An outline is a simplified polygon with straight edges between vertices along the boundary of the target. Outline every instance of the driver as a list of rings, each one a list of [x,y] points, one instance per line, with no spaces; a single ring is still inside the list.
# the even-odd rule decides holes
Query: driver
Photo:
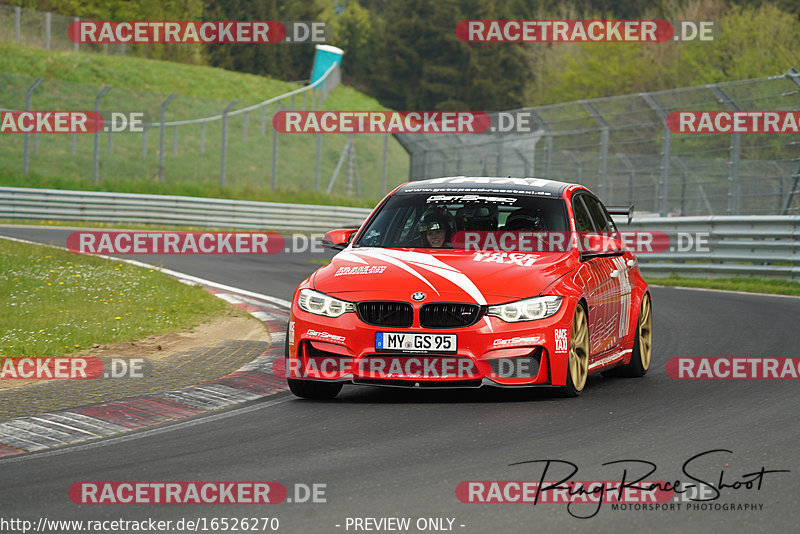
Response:
[[[504,226],[504,230],[517,231],[521,230],[528,231],[542,231],[546,230],[544,223],[540,215],[532,210],[521,208],[509,214]]]
[[[421,219],[419,223],[419,231],[423,248],[441,248],[449,245],[451,229],[447,215],[439,209],[426,213]]]

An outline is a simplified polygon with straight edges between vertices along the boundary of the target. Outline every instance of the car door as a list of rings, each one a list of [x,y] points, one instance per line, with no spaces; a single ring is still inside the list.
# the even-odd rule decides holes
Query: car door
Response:
[[[606,258],[600,263],[605,280],[601,283],[604,315],[604,322],[600,326],[602,335],[599,348],[601,352],[615,347],[620,344],[627,334],[628,316],[630,312],[630,299],[632,288],[629,279],[628,267],[624,256]],[[612,219],[603,205],[596,197],[586,194],[582,199],[588,210],[589,214],[596,229],[609,239],[606,246],[616,249],[622,249],[621,243],[616,237],[617,229]]]
[[[591,359],[613,348],[618,342],[618,298],[615,286],[616,282],[611,275],[617,268],[616,258],[602,257],[585,260],[584,265],[590,274],[590,279],[587,297],[589,308],[590,346]],[[597,200],[587,193],[580,192],[574,195],[572,201],[573,213],[575,217],[576,229],[582,244],[586,242],[586,234],[600,232],[605,230],[606,222],[596,215],[592,217],[592,211],[598,212]],[[600,213],[604,211],[601,206]]]

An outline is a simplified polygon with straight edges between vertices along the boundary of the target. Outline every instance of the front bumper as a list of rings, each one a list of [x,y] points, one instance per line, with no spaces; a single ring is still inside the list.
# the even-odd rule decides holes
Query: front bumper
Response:
[[[462,328],[434,329],[420,327],[417,321],[409,328],[380,327],[366,324],[354,313],[346,313],[336,319],[315,315],[301,310],[294,303],[290,319],[286,373],[288,378],[406,387],[478,387],[482,385],[519,386],[565,384],[571,322],[575,304],[565,299],[557,314],[545,319],[510,324],[496,317],[484,316],[474,325]],[[376,332],[443,334],[458,335],[457,352],[451,353],[380,351],[375,348]]]

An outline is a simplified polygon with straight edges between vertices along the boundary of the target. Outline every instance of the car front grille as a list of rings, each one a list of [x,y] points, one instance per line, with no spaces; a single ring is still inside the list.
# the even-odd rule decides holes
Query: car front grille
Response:
[[[483,310],[480,305],[465,303],[431,303],[422,306],[420,312],[420,326],[428,328],[450,328],[465,327],[474,324],[481,318]]]
[[[358,303],[357,307],[358,313],[362,321],[371,325],[407,328],[413,325],[413,309],[411,305],[407,303],[387,301],[367,301]]]

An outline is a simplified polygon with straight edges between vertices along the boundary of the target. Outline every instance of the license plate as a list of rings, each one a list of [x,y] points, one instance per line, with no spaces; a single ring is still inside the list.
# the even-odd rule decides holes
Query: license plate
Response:
[[[457,334],[392,333],[388,332],[376,332],[376,339],[375,346],[377,351],[423,352],[453,353],[457,352]]]

